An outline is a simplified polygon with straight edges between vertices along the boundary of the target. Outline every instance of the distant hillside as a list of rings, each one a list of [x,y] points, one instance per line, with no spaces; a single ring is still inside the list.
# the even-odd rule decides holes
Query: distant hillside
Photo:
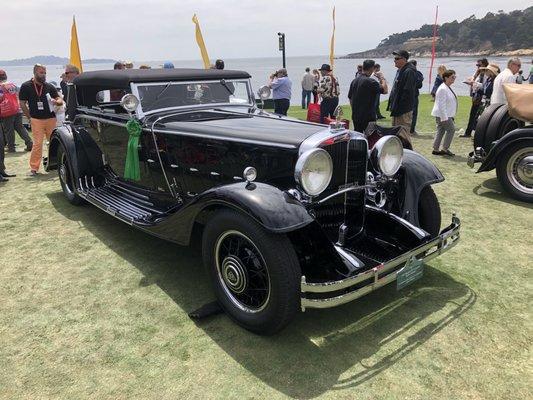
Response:
[[[69,59],[64,57],[59,57],[51,55],[48,56],[42,55],[28,58],[22,59],[7,60],[7,61],[0,60],[0,65],[9,66],[14,66],[33,65],[38,63],[45,65],[65,65],[69,63]],[[117,60],[105,59],[87,59],[82,62],[88,64],[101,63],[113,63]]]
[[[488,12],[483,18],[478,19],[473,15],[460,22],[456,20],[438,26],[438,36],[436,46],[436,50],[439,56],[457,56],[500,55],[505,56],[518,55],[529,56],[533,55],[533,6],[522,11],[518,10],[507,13],[500,11],[496,14]],[[352,53],[340,58],[346,58],[383,57],[390,56],[391,52],[398,49],[405,49],[411,52],[415,56],[430,56],[433,36],[433,25],[426,24],[419,29],[393,34],[382,40],[376,48],[358,53]]]

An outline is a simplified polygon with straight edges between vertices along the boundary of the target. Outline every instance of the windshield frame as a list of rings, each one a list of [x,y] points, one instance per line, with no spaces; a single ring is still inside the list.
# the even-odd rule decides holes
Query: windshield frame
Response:
[[[234,82],[245,83],[248,91],[248,103],[231,103],[227,102],[219,103],[210,103],[198,104],[184,105],[154,109],[145,112],[142,108],[142,104],[139,93],[139,87],[143,86],[164,86],[169,83],[172,85],[183,85],[209,83],[220,83],[221,79],[207,80],[176,81],[146,82],[139,82],[131,83],[131,93],[135,95],[139,100],[139,104],[136,110],[136,113],[139,118],[143,118],[145,116],[165,111],[180,109],[208,108],[226,106],[242,106],[251,107],[255,106],[254,97],[250,79],[242,79],[224,79],[225,83]]]

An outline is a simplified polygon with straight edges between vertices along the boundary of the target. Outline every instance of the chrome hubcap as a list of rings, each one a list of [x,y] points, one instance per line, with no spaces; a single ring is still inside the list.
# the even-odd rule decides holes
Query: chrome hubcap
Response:
[[[533,194],[533,147],[528,147],[521,149],[511,156],[507,164],[507,176],[512,185],[517,189],[526,194]]]
[[[222,266],[222,276],[226,284],[232,292],[237,293],[242,293],[247,285],[247,280],[246,273],[244,268],[238,259],[232,256],[229,256],[224,259]]]
[[[259,250],[249,238],[240,232],[231,230],[220,235],[215,244],[215,258],[217,273],[221,286],[229,300],[237,307],[243,311],[250,313],[257,313],[266,307],[270,298],[270,280],[265,260]]]

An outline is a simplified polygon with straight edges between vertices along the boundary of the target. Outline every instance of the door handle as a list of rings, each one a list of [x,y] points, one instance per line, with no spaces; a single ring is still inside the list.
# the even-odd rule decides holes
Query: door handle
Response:
[[[156,162],[152,159],[147,159],[147,162],[150,163],[154,163]]]
[[[170,164],[170,167],[174,169],[177,169],[178,167],[178,165],[174,164]]]

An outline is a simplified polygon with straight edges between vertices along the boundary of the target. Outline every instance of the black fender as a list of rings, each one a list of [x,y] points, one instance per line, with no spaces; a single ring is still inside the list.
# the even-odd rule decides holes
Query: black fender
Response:
[[[508,146],[517,142],[526,140],[533,139],[533,126],[530,125],[523,128],[516,129],[510,132],[494,143],[491,148],[489,152],[483,161],[477,172],[477,173],[491,170],[496,167],[497,160],[499,156]]]
[[[102,172],[103,167],[102,154],[99,148],[89,135],[84,132],[79,132],[79,129],[84,129],[71,124],[65,124],[55,129],[52,134],[49,142],[48,153],[45,164],[45,171],[57,169],[58,162],[57,157],[57,152],[60,144],[62,144],[69,158],[73,172],[75,180],[86,175],[91,176]]]
[[[404,149],[404,155],[402,165],[402,185],[404,188],[404,200],[400,210],[400,216],[413,224],[419,227],[418,214],[418,202],[421,191],[427,186],[436,183],[444,181],[444,177],[438,168],[430,161],[418,153],[410,150]]]
[[[153,234],[171,240],[183,245],[188,245],[193,231],[194,224],[199,221],[199,217],[203,212],[215,210],[223,207],[232,208],[254,219],[268,231],[278,233],[287,233],[303,227],[314,221],[303,204],[287,193],[273,186],[263,183],[248,183],[240,182],[210,189],[200,194],[169,217],[152,227],[143,228],[148,230]]]

